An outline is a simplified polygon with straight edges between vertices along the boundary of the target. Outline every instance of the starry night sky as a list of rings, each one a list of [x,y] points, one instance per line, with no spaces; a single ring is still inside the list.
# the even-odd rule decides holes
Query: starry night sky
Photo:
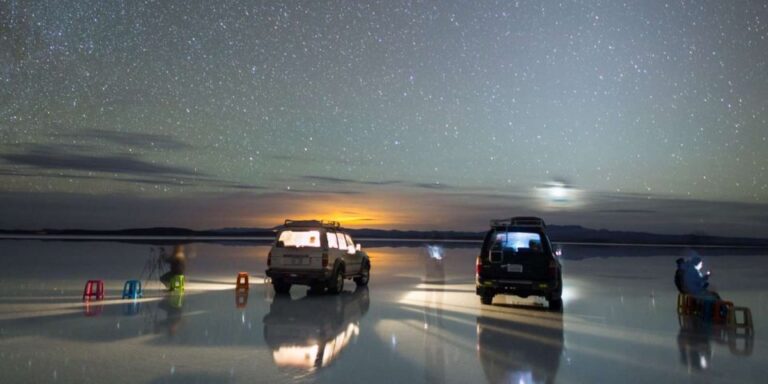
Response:
[[[334,218],[351,227],[482,230],[489,219],[535,213],[553,223],[665,233],[702,233],[768,237],[768,3],[760,1],[573,1],[553,2],[495,1],[226,1],[0,1],[0,228],[116,228],[169,225],[194,228],[278,225],[285,218]]]

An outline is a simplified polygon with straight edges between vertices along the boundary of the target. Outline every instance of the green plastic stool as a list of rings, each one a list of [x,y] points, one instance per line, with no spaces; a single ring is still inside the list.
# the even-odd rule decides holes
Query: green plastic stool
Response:
[[[172,291],[178,290],[179,291],[184,291],[184,275],[175,275],[171,277],[169,286],[169,290]]]

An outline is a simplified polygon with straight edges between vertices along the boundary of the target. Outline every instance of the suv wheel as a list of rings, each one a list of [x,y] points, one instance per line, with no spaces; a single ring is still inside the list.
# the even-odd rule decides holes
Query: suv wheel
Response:
[[[291,284],[276,280],[274,281],[273,282],[273,287],[276,293],[280,294],[284,294],[288,293],[291,287]]]
[[[554,295],[551,297],[547,299],[548,303],[549,309],[554,310],[561,310],[563,305],[562,299],[560,295],[558,294],[559,295]]]
[[[491,305],[493,300],[494,295],[482,295],[481,298],[481,303],[485,305]]]
[[[337,268],[335,273],[332,278],[329,282],[328,291],[329,293],[336,294],[340,293],[343,289],[344,281],[343,271],[341,268]]]
[[[319,294],[324,293],[324,292],[326,288],[325,284],[319,283],[321,284],[314,284],[310,285],[309,293],[315,294]]]
[[[354,281],[358,287],[365,286],[368,284],[370,276],[370,265],[366,262],[363,267],[361,271],[361,275],[358,277],[354,278]]]

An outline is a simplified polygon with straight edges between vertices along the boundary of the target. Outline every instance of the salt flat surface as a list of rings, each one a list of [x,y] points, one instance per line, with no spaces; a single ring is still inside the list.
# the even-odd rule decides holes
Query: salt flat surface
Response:
[[[672,277],[681,249],[564,246],[564,311],[551,313],[541,299],[497,296],[493,306],[481,306],[473,286],[475,248],[446,248],[443,261],[430,259],[424,246],[368,248],[372,261],[372,279],[368,289],[358,289],[348,280],[342,295],[307,295],[305,288],[293,287],[290,298],[275,297],[270,286],[263,283],[267,246],[195,244],[190,247],[186,290],[183,296],[161,292],[157,283],[150,282],[144,300],[120,300],[123,281],[140,278],[155,251],[149,245],[113,242],[81,242],[4,240],[0,242],[0,383],[247,383],[260,382],[397,383],[444,382],[448,383],[763,382],[768,375],[768,276],[768,250],[701,250],[708,268],[713,271],[712,282],[724,298],[751,309],[755,329],[751,337],[678,315]],[[85,305],[81,300],[84,282],[90,279],[104,279],[108,291],[106,300]],[[242,270],[250,273],[252,284],[247,296],[234,294],[235,275]]]

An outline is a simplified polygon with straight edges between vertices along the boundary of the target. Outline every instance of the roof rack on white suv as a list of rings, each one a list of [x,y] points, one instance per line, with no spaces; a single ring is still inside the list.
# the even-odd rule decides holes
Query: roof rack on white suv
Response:
[[[320,227],[337,229],[340,228],[340,223],[336,221],[316,220],[294,220],[286,219],[284,223],[284,227]]]
[[[537,227],[547,227],[543,219],[537,217],[527,216],[521,216],[519,217],[514,217],[507,219],[495,219],[490,221],[490,226],[493,227],[526,226]]]

